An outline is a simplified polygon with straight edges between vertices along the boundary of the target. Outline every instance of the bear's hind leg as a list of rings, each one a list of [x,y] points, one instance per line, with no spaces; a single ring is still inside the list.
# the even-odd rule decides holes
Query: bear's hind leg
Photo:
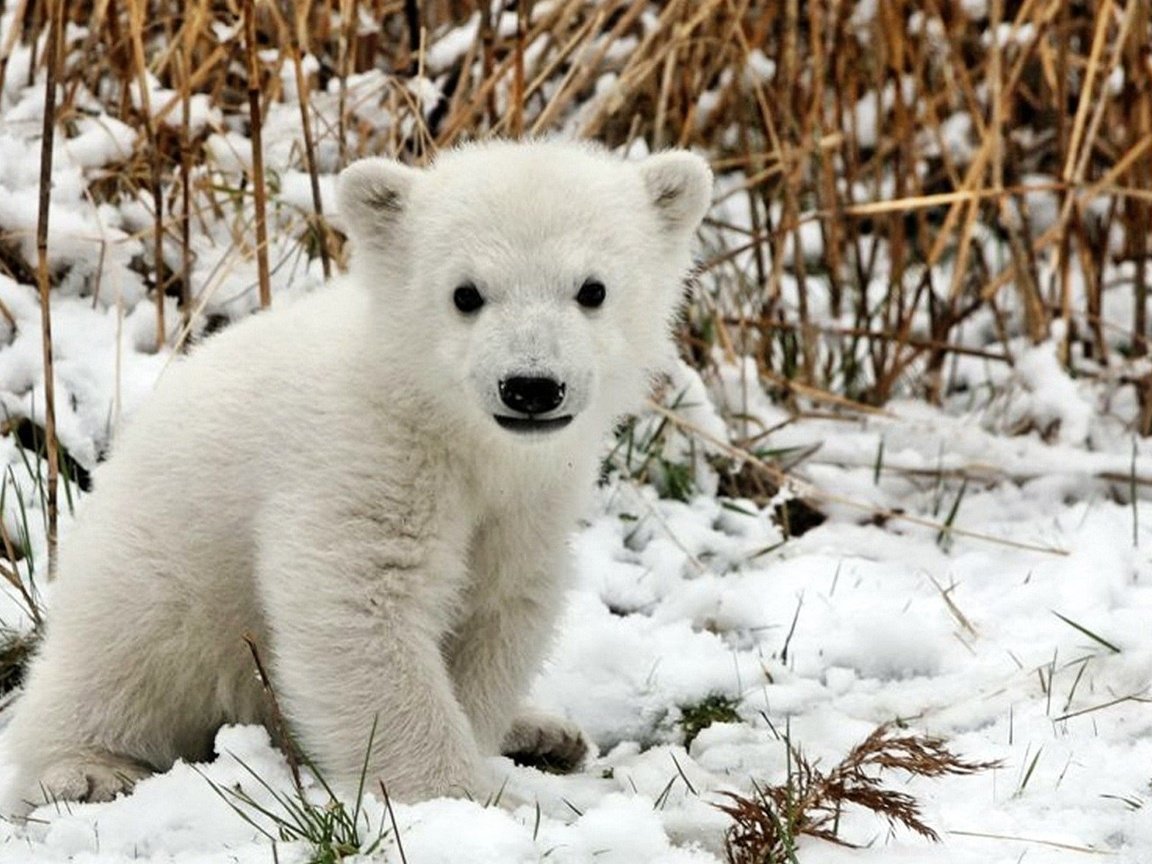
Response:
[[[34,806],[57,801],[100,802],[109,801],[121,794],[128,794],[138,781],[152,774],[152,769],[135,759],[105,751],[88,751],[69,756],[61,756],[41,770],[38,778],[31,778],[22,785],[33,797],[24,803]]]

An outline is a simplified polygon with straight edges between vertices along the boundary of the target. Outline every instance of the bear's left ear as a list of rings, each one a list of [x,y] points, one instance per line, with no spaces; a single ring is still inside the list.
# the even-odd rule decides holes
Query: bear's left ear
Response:
[[[638,167],[651,203],[655,208],[661,223],[669,234],[690,234],[699,226],[711,204],[712,188],[712,173],[705,159],[687,151],[674,150],[653,155],[640,162]]]
[[[380,158],[366,158],[353,163],[341,173],[338,185],[338,206],[340,219],[346,231],[356,243],[364,243],[386,247],[391,246],[408,205],[414,185],[420,180],[421,171],[392,160]]]

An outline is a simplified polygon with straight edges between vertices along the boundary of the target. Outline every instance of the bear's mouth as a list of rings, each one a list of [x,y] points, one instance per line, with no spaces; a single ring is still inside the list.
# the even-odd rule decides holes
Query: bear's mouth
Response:
[[[549,418],[525,417],[518,417],[497,414],[493,417],[501,427],[519,434],[555,431],[568,425],[573,419],[572,415]]]

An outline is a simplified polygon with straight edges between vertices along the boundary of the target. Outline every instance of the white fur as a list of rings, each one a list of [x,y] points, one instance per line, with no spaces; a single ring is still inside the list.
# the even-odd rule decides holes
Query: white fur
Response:
[[[220,724],[271,722],[244,635],[257,641],[294,739],[333,783],[350,785],[358,779],[374,721],[378,723],[368,770],[402,800],[489,790],[484,757],[508,746],[570,753],[576,732],[561,722],[517,718],[522,696],[547,645],[566,577],[565,540],[596,473],[600,442],[617,417],[638,407],[651,376],[671,355],[670,328],[689,263],[689,242],[707,207],[711,177],[702,159],[672,152],[629,164],[586,144],[490,144],[459,148],[423,172],[379,159],[356,163],[342,178],[340,211],[354,245],[352,274],[339,286],[231,328],[176,365],[118,440],[114,458],[96,473],[97,490],[63,547],[46,637],[5,737],[17,773],[8,800],[111,797],[146,772],[208,757]],[[551,375],[566,382],[572,423],[556,431],[520,434],[497,425],[499,380],[515,375]],[[477,285],[487,302],[474,316],[457,312],[451,294],[465,280]],[[603,307],[585,310],[574,297],[589,276],[608,287]]]

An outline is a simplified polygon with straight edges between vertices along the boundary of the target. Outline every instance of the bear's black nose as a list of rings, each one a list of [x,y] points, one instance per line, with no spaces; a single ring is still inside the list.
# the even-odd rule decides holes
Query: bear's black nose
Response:
[[[545,377],[523,377],[517,376],[499,382],[499,392],[502,402],[509,408],[520,413],[532,415],[543,414],[553,410],[561,405],[565,397],[566,388],[564,383]]]

